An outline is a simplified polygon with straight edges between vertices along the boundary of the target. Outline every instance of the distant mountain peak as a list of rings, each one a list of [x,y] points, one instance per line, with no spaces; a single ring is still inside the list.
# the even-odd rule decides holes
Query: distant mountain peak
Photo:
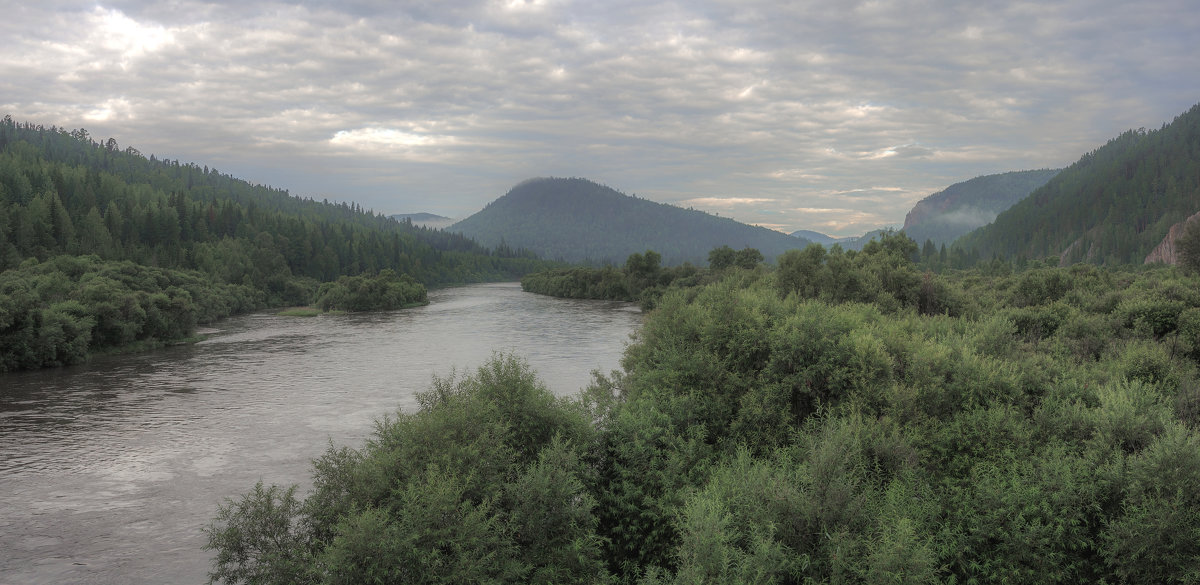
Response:
[[[502,242],[511,247],[528,249],[544,257],[574,262],[623,263],[630,254],[650,249],[660,253],[665,264],[706,263],[709,250],[725,245],[738,249],[749,247],[757,249],[770,259],[788,249],[806,246],[807,242],[770,229],[748,225],[700,211],[685,209],[624,194],[612,188],[584,178],[539,177],[519,182],[503,196],[489,203],[483,210],[451,226],[450,230],[462,233],[492,248]]]

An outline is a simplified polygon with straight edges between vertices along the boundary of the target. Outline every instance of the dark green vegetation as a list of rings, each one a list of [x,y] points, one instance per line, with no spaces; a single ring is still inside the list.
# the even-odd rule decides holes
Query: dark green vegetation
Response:
[[[982,176],[952,185],[919,201],[906,216],[903,229],[910,238],[919,243],[929,240],[935,245],[949,244],[959,237],[994,220],[998,214],[1008,209],[1054,177],[1061,170],[1057,169],[1049,170],[1044,169]]]
[[[206,167],[143,156],[133,148],[120,149],[114,139],[96,143],[87,132],[20,124],[7,117],[0,121],[0,283],[0,371],[77,362],[93,351],[131,342],[164,342],[190,335],[195,325],[231,314],[264,307],[310,304],[321,283],[338,281],[326,289],[329,307],[340,306],[335,299],[348,298],[354,310],[391,307],[423,302],[425,285],[509,279],[550,266],[527,253],[506,248],[490,251],[461,236],[419,228],[362,210],[358,205],[329,203],[291,197],[287,192],[242,181]],[[401,280],[368,294],[359,284],[395,277]],[[366,297],[381,301],[378,305],[361,303]]]
[[[1179,258],[1179,264],[1188,269],[1195,272],[1200,272],[1200,221],[1192,221],[1187,224],[1184,229],[1182,234],[1174,241]]]
[[[659,253],[664,264],[703,263],[709,250],[723,245],[739,249],[750,247],[758,249],[770,260],[787,250],[808,244],[769,229],[747,225],[701,212],[653,202],[622,194],[612,189],[584,179],[530,179],[518,185],[477,213],[453,225],[449,230],[459,232],[488,246],[506,245],[530,250],[544,257],[572,262],[621,263],[632,253],[652,249]]]
[[[380,421],[364,449],[332,448],[315,463],[314,490],[301,502],[293,489],[258,486],[239,501],[229,501],[208,531],[209,547],[216,550],[212,582],[300,584],[309,583],[590,583],[604,574],[604,541],[597,533],[599,523],[593,491],[598,477],[589,464],[597,436],[591,413],[578,403],[555,398],[520,361],[510,357],[497,357],[469,377],[436,381],[430,391],[418,396],[420,411]]]
[[[397,275],[392,269],[386,269],[374,276],[342,276],[337,281],[324,283],[318,289],[315,296],[315,303],[322,311],[339,310],[355,312],[360,311],[389,310],[427,304],[427,292],[425,287],[408,275]]]
[[[731,268],[754,269],[763,262],[762,253],[752,247],[736,251],[726,245],[709,251],[709,268],[698,268],[689,263],[672,267],[661,267],[661,255],[651,250],[630,255],[622,268],[607,266],[600,268],[579,267],[556,269],[528,274],[521,279],[522,289],[528,292],[564,298],[596,299],[639,302],[645,310],[652,308],[657,299],[670,287],[690,287],[714,281]]]
[[[63,365],[84,361],[89,352],[104,351],[142,343],[153,344],[190,336],[196,325],[259,307],[262,302],[262,292],[251,286],[216,282],[194,271],[172,270],[141,265],[128,261],[105,261],[96,256],[67,256],[63,255],[40,263],[33,259],[26,261],[21,267],[0,272],[0,372]]]
[[[890,233],[859,252],[827,251],[818,246],[784,254],[777,270],[727,268],[705,285],[671,287],[662,294],[623,361],[623,371],[598,378],[577,400],[553,400],[520,362],[501,356],[467,379],[440,381],[420,399],[421,411],[383,421],[362,449],[334,448],[314,463],[314,490],[301,500],[292,489],[258,486],[242,498],[228,501],[207,531],[215,557],[213,581],[271,583],[585,582],[590,583],[1072,583],[1195,582],[1200,579],[1200,468],[1200,277],[1173,269],[1112,270],[1085,265],[932,274],[910,263],[917,244]]]
[[[1171,226],[1200,210],[1200,104],[1158,130],[1130,130],[1080,159],[1023,200],[999,215],[993,223],[967,235],[956,242],[954,246],[976,250],[981,257],[1030,258],[1061,257],[1064,264],[1083,262],[1112,265],[1141,263],[1152,249],[1162,241]]]

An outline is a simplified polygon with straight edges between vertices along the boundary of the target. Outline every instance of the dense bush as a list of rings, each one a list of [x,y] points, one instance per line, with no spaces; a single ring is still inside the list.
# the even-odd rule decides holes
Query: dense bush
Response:
[[[581,298],[638,302],[646,309],[651,309],[666,290],[672,287],[692,287],[704,282],[711,282],[727,271],[736,268],[752,270],[761,264],[764,256],[752,247],[737,251],[725,246],[711,251],[709,269],[700,269],[688,263],[672,267],[661,267],[661,255],[651,250],[631,254],[622,268],[607,266],[600,268],[583,267],[555,269],[528,274],[521,278],[522,289],[529,292],[564,298]]]
[[[96,256],[58,256],[44,262],[28,260],[19,268],[0,272],[0,372],[70,364],[83,361],[89,353],[139,342],[168,342],[192,335],[196,325],[262,306],[264,295],[253,287],[215,283],[196,272],[147,267],[127,261],[105,261]]]
[[[339,310],[352,312],[390,310],[425,304],[428,302],[426,288],[409,275],[398,275],[389,268],[373,276],[343,276],[336,281],[322,284],[316,292],[314,302],[322,311]]]
[[[258,487],[239,500],[228,500],[207,529],[208,547],[216,551],[211,581],[230,583],[599,583],[607,580],[595,500],[588,488],[596,481],[586,458],[594,436],[583,408],[553,396],[534,376],[526,364],[511,356],[496,356],[471,376],[436,380],[431,390],[419,396],[420,410],[378,422],[372,439],[360,450],[332,449],[315,463],[314,491],[302,501],[295,497],[294,488]]]

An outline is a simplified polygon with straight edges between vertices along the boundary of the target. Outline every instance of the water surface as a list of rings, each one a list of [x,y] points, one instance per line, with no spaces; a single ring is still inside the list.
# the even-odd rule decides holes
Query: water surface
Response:
[[[642,316],[631,304],[554,299],[522,292],[516,283],[478,285],[430,292],[429,306],[394,312],[304,318],[257,314],[222,321],[206,342],[140,354],[101,358],[81,366],[0,376],[0,583],[204,583],[210,564],[200,529],[214,516],[219,501],[248,491],[256,482],[307,485],[310,462],[332,443],[357,446],[370,433],[372,421],[397,409],[414,410],[414,393],[428,389],[432,377],[475,368],[497,351],[513,352],[526,359],[555,394],[571,394],[588,384],[591,370],[612,371]]]

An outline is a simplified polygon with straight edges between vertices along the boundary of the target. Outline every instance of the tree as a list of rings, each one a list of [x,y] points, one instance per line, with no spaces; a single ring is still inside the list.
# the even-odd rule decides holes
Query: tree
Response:
[[[729,245],[724,245],[709,252],[708,259],[710,268],[714,270],[721,270],[732,266],[736,260],[736,253]]]
[[[1175,240],[1175,247],[1177,252],[1179,264],[1191,271],[1200,271],[1200,220],[1193,220],[1186,223],[1182,234]]]
[[[740,268],[747,269],[752,269],[764,260],[764,256],[758,249],[747,247],[735,253],[734,263]]]
[[[808,298],[816,297],[820,290],[821,283],[820,279],[827,253],[823,246],[814,243],[802,250],[790,250],[779,257],[778,262],[778,286],[783,297],[792,292],[798,293],[801,297]]]

